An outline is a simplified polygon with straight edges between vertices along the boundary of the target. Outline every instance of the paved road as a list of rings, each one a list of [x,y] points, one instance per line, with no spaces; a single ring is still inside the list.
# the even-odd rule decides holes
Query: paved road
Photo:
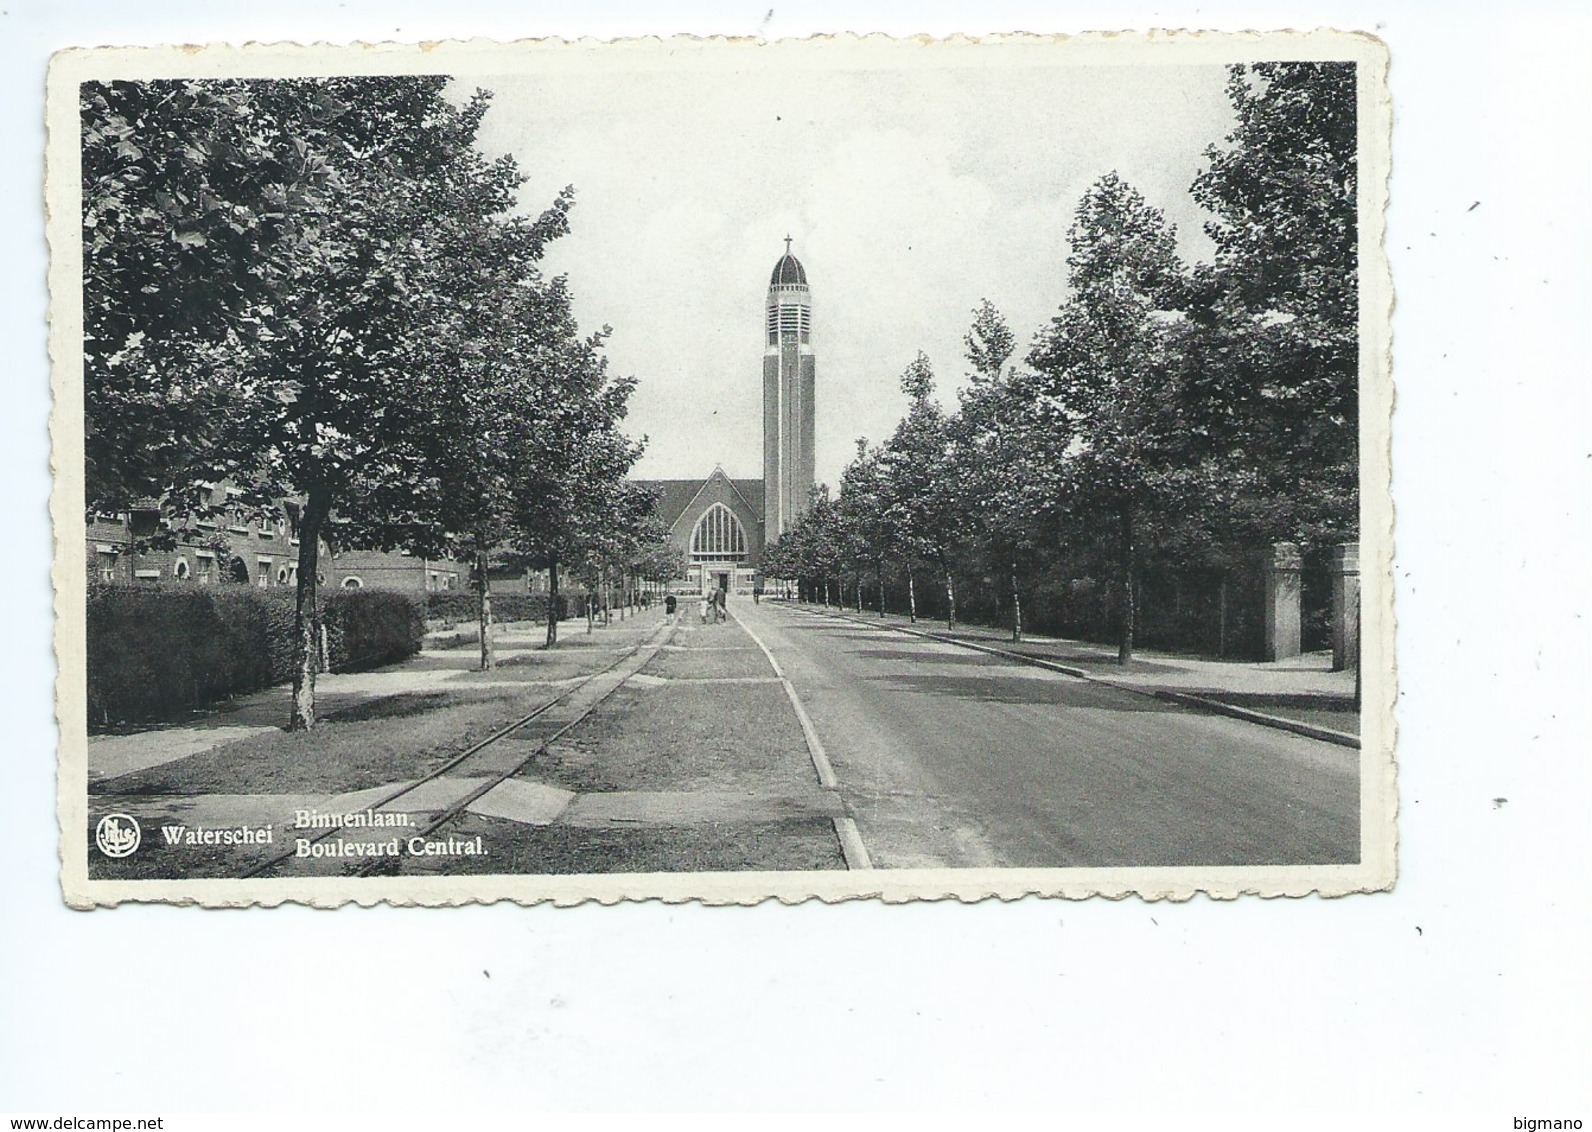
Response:
[[[1203,713],[949,645],[769,603],[739,601],[733,610],[776,656],[805,705],[833,764],[844,798],[877,867],[1033,867],[1349,863],[1359,859],[1359,752],[1248,723]]]

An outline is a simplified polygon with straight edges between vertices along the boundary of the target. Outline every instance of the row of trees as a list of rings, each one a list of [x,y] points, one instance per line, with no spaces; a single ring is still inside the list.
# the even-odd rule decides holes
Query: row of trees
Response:
[[[990,302],[982,302],[964,339],[970,372],[954,413],[937,403],[931,361],[920,353],[900,378],[908,411],[882,445],[861,440],[834,498],[821,488],[805,516],[765,557],[766,574],[803,579],[810,598],[874,589],[882,614],[887,573],[902,580],[914,619],[924,573],[943,586],[947,622],[956,624],[958,577],[986,579],[997,585],[1016,640],[1023,632],[1023,593],[1039,577],[1110,579],[1122,663],[1134,649],[1136,574],[1147,566],[1225,572],[1251,561],[1256,547],[1285,539],[1315,548],[1354,537],[1357,530],[1357,267],[1355,73],[1352,63],[1278,63],[1232,67],[1228,88],[1237,123],[1190,188],[1213,218],[1205,227],[1215,246],[1214,263],[1186,265],[1165,216],[1114,172],[1101,177],[1079,201],[1069,233],[1066,299],[1016,366],[1017,336]]]
[[[489,95],[456,99],[443,76],[85,83],[81,95],[87,509],[112,513],[153,497],[169,515],[205,518],[218,482],[242,489],[231,501],[265,513],[285,507],[299,539],[292,729],[314,726],[319,558],[323,544],[447,556],[471,563],[479,596],[483,668],[491,665],[489,566],[514,563],[588,570],[596,577],[661,568],[650,498],[625,479],[641,450],[619,430],[634,381],[607,373],[600,334],[581,334],[564,278],[544,276],[538,265],[549,242],[567,233],[574,192],[567,188],[534,217],[514,209],[522,177],[511,157],[488,161],[475,144]]]

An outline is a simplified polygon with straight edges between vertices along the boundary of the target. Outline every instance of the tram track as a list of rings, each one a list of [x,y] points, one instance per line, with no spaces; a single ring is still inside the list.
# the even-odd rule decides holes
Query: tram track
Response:
[[[585,720],[661,650],[677,629],[676,622],[665,621],[650,635],[624,651],[609,664],[587,676],[537,708],[471,746],[421,778],[397,788],[361,808],[378,812],[417,792],[422,786],[451,775],[463,778],[459,770],[505,740],[528,738],[520,733],[556,720],[556,727],[549,733],[529,736],[535,744],[524,757],[482,776],[482,784],[449,803],[412,836],[425,838],[459,816],[470,805],[515,775],[547,751],[548,747]],[[627,667],[631,668],[572,714],[572,718],[547,720],[560,705],[569,706],[585,689]],[[259,877],[301,856],[296,847],[262,861],[240,875],[242,880]],[[347,826],[330,826],[302,840],[314,845],[345,833]],[[388,862],[383,857],[364,860],[350,875],[369,876]]]

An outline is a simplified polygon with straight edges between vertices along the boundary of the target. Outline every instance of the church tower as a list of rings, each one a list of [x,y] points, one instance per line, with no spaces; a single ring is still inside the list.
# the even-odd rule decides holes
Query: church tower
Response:
[[[811,343],[811,298],[803,265],[790,253],[791,238],[786,237],[786,253],[774,267],[766,303],[766,344],[763,368],[764,410],[764,536],[770,543],[784,534],[807,507],[815,469],[814,418],[815,360]]]

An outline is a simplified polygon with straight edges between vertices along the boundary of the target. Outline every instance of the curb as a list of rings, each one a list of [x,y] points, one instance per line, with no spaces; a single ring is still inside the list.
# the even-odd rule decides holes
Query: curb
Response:
[[[771,651],[756,633],[732,612],[731,617],[764,654],[782,686],[796,715],[821,788],[839,794],[839,783],[818,733],[796,691]],[[833,818],[833,825],[848,870],[870,870],[874,867],[854,818],[848,815]]]
[[[879,627],[1012,660],[1031,666],[1044,668],[1086,681],[1166,702],[1171,702],[1294,733],[1309,738],[1358,750],[1362,743],[1357,735],[1231,705],[1209,697],[1163,689],[1150,689],[1113,680],[1069,665],[993,646],[881,621],[872,621],[845,613],[828,613],[824,614],[871,627]],[[817,616],[816,610],[803,609]]]

